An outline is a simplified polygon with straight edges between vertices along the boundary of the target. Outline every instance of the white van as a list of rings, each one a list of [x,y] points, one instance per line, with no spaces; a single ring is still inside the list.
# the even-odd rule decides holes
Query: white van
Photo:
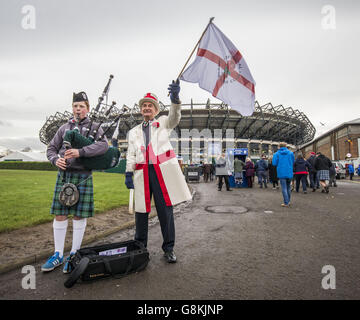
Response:
[[[346,170],[342,163],[338,161],[333,161],[331,162],[335,164],[336,174],[336,179],[340,180],[341,179],[345,179],[346,177]]]

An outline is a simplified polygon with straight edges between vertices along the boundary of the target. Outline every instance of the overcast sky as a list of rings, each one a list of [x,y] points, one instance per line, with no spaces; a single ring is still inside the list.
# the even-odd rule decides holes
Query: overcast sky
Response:
[[[47,117],[58,111],[71,110],[72,91],[86,91],[92,105],[96,104],[110,74],[114,75],[109,95],[110,100],[115,100],[119,106],[125,104],[132,107],[146,92],[155,92],[163,103],[168,104],[167,89],[169,82],[177,76],[211,17],[215,17],[214,22],[242,53],[256,82],[256,100],[262,105],[268,103],[298,109],[306,114],[318,131],[317,135],[343,122],[359,118],[360,50],[360,2],[348,0],[276,1],[267,0],[257,1],[228,0],[218,1],[170,1],[70,0],[57,1],[53,0],[31,1],[1,0],[0,8],[0,145],[15,149],[22,148],[29,145],[36,149],[46,148],[39,142],[38,133]],[[194,84],[181,81],[181,101],[188,104],[192,97],[194,102],[219,101]],[[30,15],[26,8],[27,4],[35,8],[35,24],[27,19]],[[24,26],[36,26],[27,30]]]

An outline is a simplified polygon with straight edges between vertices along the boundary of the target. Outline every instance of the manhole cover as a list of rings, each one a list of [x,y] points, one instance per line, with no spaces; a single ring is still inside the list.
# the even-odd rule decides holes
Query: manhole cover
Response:
[[[247,208],[240,206],[208,206],[204,209],[207,211],[213,213],[223,213],[238,214],[242,214],[247,212],[248,210]]]

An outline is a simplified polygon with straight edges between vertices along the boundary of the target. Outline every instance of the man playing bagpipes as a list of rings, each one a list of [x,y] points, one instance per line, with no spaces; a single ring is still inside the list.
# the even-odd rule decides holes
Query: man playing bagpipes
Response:
[[[100,126],[87,117],[90,108],[88,99],[85,92],[81,92],[73,95],[72,111],[74,116],[65,124],[60,127],[47,147],[47,157],[52,164],[59,168],[51,209],[49,213],[56,215],[53,224],[53,229],[55,252],[46,262],[41,268],[42,271],[50,271],[64,263],[63,251],[68,223],[68,216],[73,214],[73,231],[72,248],[64,266],[63,272],[67,273],[71,272],[71,266],[68,262],[70,258],[81,246],[88,218],[93,216],[94,210],[92,171],[83,165],[81,159],[103,155],[109,148],[107,140]],[[78,131],[79,135],[85,135],[89,130],[91,131],[93,127],[97,128],[93,143],[78,149],[72,147],[65,143],[64,138],[69,130]]]
[[[128,136],[128,145],[125,183],[128,189],[134,189],[135,197],[135,220],[136,224],[135,239],[142,242],[146,248],[148,237],[148,215],[151,210],[151,198],[153,194],[161,229],[163,240],[162,248],[164,252],[164,256],[169,263],[176,263],[176,257],[174,253],[175,235],[175,230],[173,212],[173,205],[192,199],[191,195],[169,139],[171,131],[179,124],[181,116],[181,103],[179,99],[180,86],[178,80],[169,85],[171,104],[168,116],[162,116],[155,120],[156,116],[160,110],[158,98],[152,93],[148,93],[138,102],[144,121],[129,131]]]

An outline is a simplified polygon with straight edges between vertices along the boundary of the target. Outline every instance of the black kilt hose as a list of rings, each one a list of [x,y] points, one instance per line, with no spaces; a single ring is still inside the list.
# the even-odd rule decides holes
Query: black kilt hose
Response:
[[[60,172],[59,170],[57,177],[54,193],[53,200],[51,208],[50,213],[56,215],[72,215],[81,218],[88,218],[94,215],[93,183],[92,175],[91,174],[82,174],[70,172]],[[74,205],[70,207],[63,206],[59,201],[59,196],[62,186],[66,183],[72,183],[78,187],[79,193],[79,201]],[[65,179],[62,177],[65,173]]]

